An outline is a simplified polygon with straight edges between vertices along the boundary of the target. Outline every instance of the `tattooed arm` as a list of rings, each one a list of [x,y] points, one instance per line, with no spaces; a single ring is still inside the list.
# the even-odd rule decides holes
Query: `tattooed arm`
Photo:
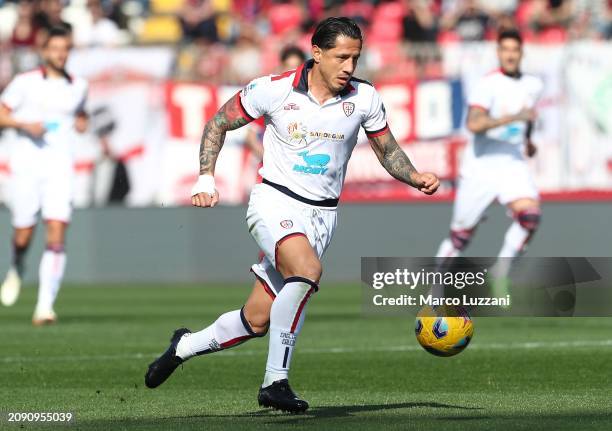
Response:
[[[414,167],[408,157],[399,146],[391,132],[388,131],[382,135],[369,138],[369,142],[382,166],[386,169],[389,174],[398,180],[403,182],[411,186],[428,195],[434,194],[440,184],[438,178],[433,173],[419,173]]]
[[[246,118],[240,107],[240,95],[236,94],[223,105],[215,115],[205,126],[201,140],[199,155],[200,165],[200,175],[214,175],[214,170],[217,158],[224,142],[226,132],[230,130],[234,130],[243,126],[252,120]]]
[[[227,131],[236,129],[243,126],[253,120],[242,109],[240,103],[240,94],[236,94],[222,106],[212,119],[206,123],[201,140],[199,153],[200,171],[200,176],[197,183],[192,190],[192,205],[202,207],[214,207],[218,201],[218,193],[214,187],[214,172],[217,159],[223,145],[225,137]]]

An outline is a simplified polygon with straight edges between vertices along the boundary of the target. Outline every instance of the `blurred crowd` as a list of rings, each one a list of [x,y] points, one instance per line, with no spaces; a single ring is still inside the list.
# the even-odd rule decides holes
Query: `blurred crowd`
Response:
[[[72,29],[75,47],[116,46],[127,44],[169,44],[178,48],[177,76],[226,83],[241,83],[257,75],[270,72],[277,66],[277,53],[286,44],[295,44],[307,50],[311,31],[316,22],[325,17],[342,15],[354,18],[362,27],[366,36],[368,49],[363,61],[366,75],[383,73],[436,76],[439,68],[439,46],[446,43],[493,40],[500,29],[514,27],[521,30],[527,42],[544,43],[563,43],[579,39],[612,39],[612,0],[275,0],[24,0],[16,1],[0,0],[0,37],[4,49],[30,49],[38,46],[48,28],[59,25]]]

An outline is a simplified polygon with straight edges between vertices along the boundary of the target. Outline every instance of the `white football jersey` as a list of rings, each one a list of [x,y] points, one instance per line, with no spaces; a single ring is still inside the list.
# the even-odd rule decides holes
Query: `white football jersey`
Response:
[[[542,92],[543,84],[539,78],[525,74],[515,77],[505,75],[500,69],[483,77],[468,97],[468,106],[481,108],[487,111],[490,116],[495,119],[508,115],[516,114],[524,108],[534,108]],[[523,121],[517,121],[488,130],[484,133],[474,134],[471,143],[466,152],[467,158],[478,159],[483,158],[487,160],[500,158],[504,159],[511,158],[517,160],[524,160],[524,147],[527,122]]]
[[[87,92],[87,84],[85,80],[68,76],[60,78],[50,78],[47,74],[45,68],[41,67],[32,71],[16,75],[6,88],[0,97],[0,102],[11,111],[12,117],[19,121],[28,122],[43,122],[47,130],[41,139],[33,139],[21,131],[10,130],[9,140],[16,143],[11,147],[16,150],[35,147],[44,148],[70,153],[70,140],[74,134],[74,127],[75,115],[84,108]]]
[[[379,95],[372,85],[353,77],[343,91],[321,105],[311,94],[308,87],[308,73],[314,62],[310,60],[295,70],[276,76],[267,76],[254,80],[240,91],[240,102],[243,113],[249,120],[263,116],[266,126],[263,139],[264,151],[263,166],[260,173],[265,180],[286,187],[292,192],[307,199],[318,201],[338,198],[342,188],[349,158],[357,141],[359,128],[363,126],[369,138],[386,133],[388,129],[384,107]]]

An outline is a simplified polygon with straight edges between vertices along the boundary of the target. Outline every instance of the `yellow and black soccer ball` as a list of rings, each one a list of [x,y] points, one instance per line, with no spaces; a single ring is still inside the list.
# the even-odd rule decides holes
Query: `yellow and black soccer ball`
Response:
[[[446,357],[456,355],[465,349],[469,344],[473,336],[474,329],[472,320],[465,309],[461,307],[447,306],[434,307],[426,306],[421,309],[417,315],[415,323],[415,331],[416,337],[421,346],[427,351],[437,356],[441,356]]]

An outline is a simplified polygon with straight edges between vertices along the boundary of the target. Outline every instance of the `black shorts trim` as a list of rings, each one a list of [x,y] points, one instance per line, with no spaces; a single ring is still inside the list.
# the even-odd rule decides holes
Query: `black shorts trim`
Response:
[[[274,188],[284,194],[294,199],[307,204],[314,206],[324,207],[331,208],[337,207],[339,199],[327,199],[319,201],[309,199],[301,196],[292,191],[288,188],[284,186],[271,182],[264,178],[263,177],[262,183]]]

